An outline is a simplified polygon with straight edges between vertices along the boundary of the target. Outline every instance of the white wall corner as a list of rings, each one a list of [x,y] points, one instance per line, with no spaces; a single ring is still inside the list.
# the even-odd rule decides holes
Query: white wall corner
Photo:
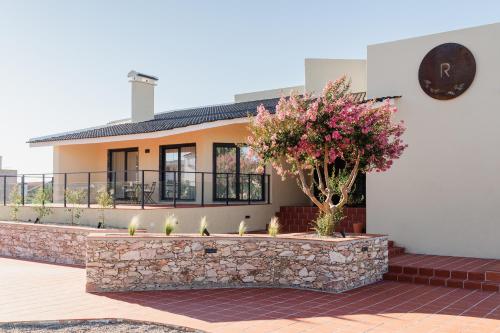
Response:
[[[311,59],[306,58],[304,66],[305,70],[305,91],[314,95],[319,95],[328,81],[333,81],[344,75],[351,79],[351,92],[364,92],[367,88],[367,61],[364,59]]]

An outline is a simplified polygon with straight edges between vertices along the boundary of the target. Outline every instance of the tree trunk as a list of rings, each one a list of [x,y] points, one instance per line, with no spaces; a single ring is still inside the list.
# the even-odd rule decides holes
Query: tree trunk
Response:
[[[350,173],[348,180],[340,189],[341,197],[337,204],[333,204],[333,197],[334,189],[329,188],[328,178],[322,179],[323,176],[330,177],[327,170],[322,176],[317,163],[316,166],[316,170],[318,177],[318,188],[325,197],[325,199],[322,203],[313,193],[314,183],[314,177],[312,171],[310,175],[311,179],[310,184],[307,180],[303,169],[299,169],[298,173],[299,177],[299,186],[301,189],[320,210],[321,214],[334,214],[345,206],[348,200],[349,194],[358,174],[360,159],[360,154],[358,153],[354,166]],[[327,169],[327,163],[325,163],[326,167]],[[331,177],[334,177],[333,173]]]

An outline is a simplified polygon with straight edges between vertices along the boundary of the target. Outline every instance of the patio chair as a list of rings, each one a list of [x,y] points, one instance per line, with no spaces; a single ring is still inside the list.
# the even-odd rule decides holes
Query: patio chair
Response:
[[[124,188],[125,198],[129,200],[130,202],[135,203],[139,203],[140,185],[141,184],[136,183],[132,183],[134,184],[126,185],[122,188]]]
[[[155,191],[156,183],[157,182],[153,182],[152,181],[151,186],[145,185],[144,192],[144,199],[145,203],[155,204],[155,202],[152,197]]]

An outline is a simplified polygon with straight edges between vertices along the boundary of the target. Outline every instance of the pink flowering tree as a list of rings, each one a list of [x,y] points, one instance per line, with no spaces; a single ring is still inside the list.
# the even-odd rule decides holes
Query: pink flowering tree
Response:
[[[402,122],[394,123],[391,116],[398,110],[387,101],[378,104],[374,102],[355,103],[349,92],[350,82],[345,76],[326,85],[321,96],[315,98],[307,94],[303,96],[293,95],[288,98],[281,98],[276,108],[276,112],[272,114],[261,105],[256,116],[252,120],[250,127],[250,135],[247,141],[252,153],[259,158],[261,166],[270,163],[281,177],[296,176],[300,188],[320,210],[321,214],[317,221],[326,221],[328,226],[322,233],[331,234],[336,223],[343,217],[342,208],[347,202],[351,190],[359,172],[384,171],[390,168],[394,159],[398,159],[406,147],[401,138],[405,128]],[[331,167],[336,159],[344,160],[346,166],[343,171],[334,171]],[[320,194],[315,196],[315,187]]]

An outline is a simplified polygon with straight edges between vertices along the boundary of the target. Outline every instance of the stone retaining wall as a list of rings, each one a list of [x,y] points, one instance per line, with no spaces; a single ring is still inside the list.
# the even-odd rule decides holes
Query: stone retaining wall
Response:
[[[97,229],[89,227],[38,224],[19,222],[8,222],[0,221],[0,256],[12,257],[16,258],[42,261],[62,264],[85,265],[86,257],[86,237],[91,233],[107,233],[119,230],[107,229]]]
[[[157,234],[147,234],[131,237],[127,235],[96,235],[88,236],[87,261],[87,283],[86,288],[88,292],[232,287],[293,287],[338,292],[344,291],[381,280],[388,267],[387,237],[374,235],[353,236],[344,239],[340,238],[319,239],[310,235],[284,235],[274,238],[264,235],[248,235],[241,237],[230,235],[218,235],[207,237],[188,235],[165,236]]]

